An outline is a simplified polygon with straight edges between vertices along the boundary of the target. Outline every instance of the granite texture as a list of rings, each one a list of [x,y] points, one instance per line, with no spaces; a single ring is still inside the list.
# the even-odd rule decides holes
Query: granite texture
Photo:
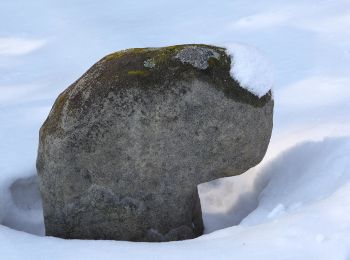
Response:
[[[231,60],[223,48],[205,45],[181,45],[161,48],[129,49],[106,56],[92,67],[58,97],[47,119],[41,128],[37,164],[40,188],[43,200],[46,235],[65,238],[126,240],[133,241],[168,241],[194,238],[202,234],[203,228],[197,185],[217,178],[241,174],[261,161],[266,151],[272,131],[273,101],[270,92],[260,99],[239,86],[229,75]]]

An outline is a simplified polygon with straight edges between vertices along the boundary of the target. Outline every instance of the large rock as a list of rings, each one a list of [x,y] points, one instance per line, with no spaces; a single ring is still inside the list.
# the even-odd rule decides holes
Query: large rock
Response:
[[[46,234],[64,238],[129,240],[134,241],[166,241],[192,238],[202,234],[203,228],[197,185],[218,178],[240,174],[260,162],[266,152],[272,129],[273,101],[270,92],[260,99],[241,87],[229,74],[231,60],[223,48],[204,45],[183,45],[161,48],[130,49],[109,55],[98,62],[59,96],[41,130],[37,166],[43,200]]]

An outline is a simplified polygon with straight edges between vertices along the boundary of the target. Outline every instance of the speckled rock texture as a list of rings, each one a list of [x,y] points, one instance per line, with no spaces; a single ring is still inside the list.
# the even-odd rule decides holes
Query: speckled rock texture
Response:
[[[46,235],[64,238],[89,239],[104,239],[138,241],[168,241],[195,238],[203,233],[203,225],[197,185],[217,178],[241,174],[261,161],[266,151],[272,131],[273,101],[270,91],[260,99],[241,87],[229,75],[231,60],[223,48],[205,45],[180,45],[160,48],[131,49],[114,53],[105,57],[94,65],[58,97],[47,119],[41,128],[37,165],[44,210]]]

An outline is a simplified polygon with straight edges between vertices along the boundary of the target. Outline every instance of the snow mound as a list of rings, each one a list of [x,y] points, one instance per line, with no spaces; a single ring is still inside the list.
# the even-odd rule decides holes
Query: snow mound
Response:
[[[308,206],[328,197],[343,185],[350,182],[350,138],[328,138],[321,142],[303,142],[287,150],[263,166],[259,166],[241,175],[233,177],[220,179],[199,185],[198,189],[201,200],[205,229],[205,233],[210,233],[216,230],[235,225],[246,226],[252,226],[275,220],[302,210]]]
[[[305,142],[293,147],[280,155],[265,167],[260,174],[265,175],[269,175],[269,181],[267,185],[259,196],[259,205],[251,214],[242,221],[241,225],[257,225],[278,217],[301,211],[305,208],[329,197],[339,189],[347,184],[350,184],[350,138],[345,137],[343,138],[327,138],[321,142]],[[345,213],[345,207],[344,210],[337,213],[341,216]],[[309,221],[306,217],[304,221]]]
[[[227,53],[231,58],[231,66],[230,73],[233,79],[237,80],[241,86],[260,98],[266,94],[270,90],[271,90],[274,84],[274,70],[272,65],[266,57],[261,51],[254,47],[242,44],[234,43],[236,44],[230,44],[226,47]]]

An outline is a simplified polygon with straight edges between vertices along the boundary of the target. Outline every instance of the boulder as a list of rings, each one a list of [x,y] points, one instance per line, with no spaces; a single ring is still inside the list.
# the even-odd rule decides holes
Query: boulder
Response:
[[[80,78],[59,95],[48,117],[41,128],[37,164],[40,188],[42,194],[46,235],[74,239],[104,239],[138,241],[168,241],[195,238],[203,233],[203,225],[197,185],[214,179],[241,174],[261,161],[266,151],[272,131],[273,100],[270,92],[259,98],[242,87],[230,75],[231,58],[224,48],[195,44],[155,48],[129,49],[108,55],[96,63]]]

